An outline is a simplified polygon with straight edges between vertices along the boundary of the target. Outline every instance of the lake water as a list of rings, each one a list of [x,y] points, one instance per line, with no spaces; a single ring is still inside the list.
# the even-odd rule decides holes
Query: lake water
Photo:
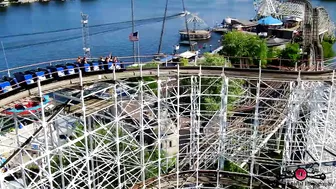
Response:
[[[89,15],[89,25],[103,25],[98,27],[90,28],[90,41],[91,53],[93,57],[106,56],[111,52],[117,56],[125,56],[132,55],[132,43],[128,41],[128,36],[131,31],[130,23],[120,23],[131,20],[130,0],[69,0],[65,2],[53,1],[45,4],[41,3],[35,3],[17,6],[10,6],[4,11],[0,11],[0,39],[4,45],[9,67],[12,67],[57,59],[70,58],[76,57],[84,54],[82,50],[83,46],[80,18],[80,11]],[[186,0],[186,8],[189,12],[196,13],[211,27],[217,22],[221,22],[227,16],[244,19],[250,19],[255,15],[252,0]],[[140,32],[140,54],[153,54],[157,52],[159,42],[162,23],[157,20],[150,20],[137,22],[136,30]],[[135,0],[135,20],[142,19],[162,17],[164,12],[165,0]],[[176,17],[171,19],[167,20],[165,33],[163,41],[163,53],[172,53],[172,47],[179,42],[178,30],[184,28],[184,18],[180,17]],[[182,7],[181,0],[169,0],[168,16],[182,12]],[[336,10],[336,3],[325,1],[313,1],[313,4],[326,7],[333,18],[336,22],[336,14],[332,11]],[[219,35],[214,35],[212,40],[207,43],[212,44],[214,49],[218,44]],[[5,69],[6,67],[2,51],[0,54],[0,69]],[[7,37],[10,36],[38,32],[47,32],[42,34],[29,35],[14,37]],[[68,29],[66,28],[79,28],[61,32],[47,33],[49,31]],[[108,23],[118,23],[120,24],[106,24]]]

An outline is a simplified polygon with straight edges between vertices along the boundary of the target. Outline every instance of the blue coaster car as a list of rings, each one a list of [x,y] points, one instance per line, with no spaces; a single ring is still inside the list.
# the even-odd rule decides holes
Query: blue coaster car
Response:
[[[79,64],[75,62],[76,63],[66,63],[66,66],[68,69],[72,67],[74,68],[75,73],[78,73],[80,68],[80,65]]]
[[[38,80],[36,79],[40,79],[40,81],[48,80],[47,79],[47,78],[44,72],[42,71],[33,70],[30,70],[26,71],[23,73],[27,75],[28,74],[32,75],[35,82]]]
[[[53,77],[52,73],[50,69],[40,68],[38,68],[37,71],[39,72],[43,72],[46,78],[47,80],[48,78],[48,80],[53,78]]]
[[[89,63],[85,63],[83,67],[84,67],[84,72],[91,72],[92,71],[91,67]]]
[[[0,94],[3,94],[13,90],[13,87],[12,87],[10,82],[8,81],[0,80]]]
[[[64,71],[65,75],[74,75],[76,73],[75,70],[75,66],[71,65],[66,65],[68,64],[62,65],[64,64],[60,64],[55,66],[57,68],[62,68]]]
[[[20,87],[20,86],[16,78],[14,77],[15,78],[11,77],[5,76],[3,77],[3,81],[8,81],[13,89],[16,89]]]
[[[63,77],[65,76],[65,72],[63,67],[49,66],[46,68],[49,69],[52,73],[53,77],[58,79]]]
[[[121,63],[119,62],[115,63],[111,62],[108,62],[107,65],[107,70],[113,70],[114,69],[114,65],[116,70],[120,70],[121,68]]]
[[[92,62],[91,64],[92,68],[92,71],[100,71],[101,69],[99,62]]]
[[[18,73],[14,73],[14,76],[20,84],[21,85],[30,85],[35,83],[34,78],[34,76],[33,75],[29,73],[17,72]]]

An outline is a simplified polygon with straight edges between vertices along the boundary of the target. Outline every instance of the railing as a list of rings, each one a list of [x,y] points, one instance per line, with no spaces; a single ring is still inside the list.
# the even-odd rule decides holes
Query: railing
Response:
[[[30,68],[40,66],[50,66],[54,65],[58,63],[73,63],[78,59],[76,58],[67,58],[65,59],[53,60],[49,61],[32,64],[2,70],[0,70],[0,74],[3,73],[19,70],[25,69],[26,68]],[[247,57],[227,56],[222,56],[228,60],[233,59],[237,59],[248,60],[246,59],[253,60],[260,60],[256,58]],[[282,66],[280,63],[279,66],[272,65],[273,67],[277,67],[280,70],[291,70],[288,68],[292,68],[294,67]],[[136,56],[135,57],[136,58],[152,58],[159,55],[156,54],[152,54],[154,55],[150,55]],[[264,59],[267,60],[272,60],[287,61],[291,61],[291,59],[270,58],[269,58]],[[133,57],[135,56],[124,56],[122,57],[116,57],[120,60],[131,59],[135,58]],[[89,61],[97,61],[100,59],[95,57],[96,58],[88,58]],[[336,60],[336,57],[334,57],[323,61],[328,62],[334,60]],[[309,61],[310,60],[300,60],[297,62],[305,63]],[[135,62],[124,62],[124,64],[132,64]],[[247,67],[252,66],[254,65],[241,64]],[[166,57],[170,55],[166,54],[164,55],[160,55],[162,57]],[[69,62],[69,61],[73,61],[74,62]],[[238,65],[238,63],[235,64]],[[321,60],[316,60],[319,61]],[[310,66],[313,67],[315,66]]]
[[[78,59],[76,58],[66,58],[64,59],[54,60],[43,62],[26,65],[13,68],[3,69],[5,70],[0,70],[0,74],[3,73],[9,73],[7,72],[22,70],[26,68],[30,68],[40,66],[45,66],[43,67],[55,65],[59,63],[73,63]],[[152,58],[156,55],[145,55],[143,56],[136,56],[136,58]],[[134,56],[126,56],[122,57],[116,57],[120,60],[122,60],[134,58]],[[91,61],[97,61],[100,59],[95,57],[93,58],[89,58],[86,60]],[[135,62],[123,62],[129,64]],[[73,62],[70,62],[71,61]]]

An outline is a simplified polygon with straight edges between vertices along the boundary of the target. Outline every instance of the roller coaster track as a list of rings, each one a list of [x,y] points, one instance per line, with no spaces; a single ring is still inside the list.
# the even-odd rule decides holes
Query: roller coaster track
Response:
[[[229,186],[232,185],[244,187],[249,187],[248,180],[250,176],[246,174],[238,173],[231,173],[223,171],[217,171],[201,170],[197,171],[191,170],[193,171],[184,171],[177,174],[172,174],[162,175],[160,181],[161,179],[161,188],[166,189],[179,186],[179,187],[184,186],[188,184],[192,186],[194,183],[193,181],[197,179],[196,174],[197,172],[198,178],[200,183],[205,185],[206,188],[206,184],[211,184],[218,183],[225,186]],[[261,183],[266,183],[271,186],[275,189],[284,187],[286,184],[280,182],[274,178],[260,177],[253,187],[259,187]],[[158,188],[158,178],[152,178],[145,181],[145,186],[149,188]],[[130,189],[139,189],[144,187],[143,183],[139,183],[134,186]],[[288,188],[293,189],[297,189],[295,186],[287,185]],[[179,182],[176,182],[177,175],[180,178]]]
[[[256,69],[223,68],[224,67],[201,67],[202,73],[204,75],[210,75],[217,76],[223,74],[228,77],[234,78],[257,79],[259,78],[259,71],[261,71],[261,78],[265,80],[272,81],[297,81],[298,79],[302,80],[313,81],[332,81],[333,71],[329,70],[312,72],[290,71],[262,70]],[[116,72],[115,74],[117,79],[134,78],[142,76],[157,76],[158,74],[162,76],[175,76],[179,74],[181,75],[197,75],[200,69],[200,67],[192,67],[179,67],[179,73],[177,73],[177,67],[148,68],[143,68],[142,71],[138,68],[128,69],[122,72]],[[72,85],[77,85],[80,81],[78,77],[74,79],[70,79],[43,85],[42,88],[45,91],[51,92],[62,89],[62,87],[68,87]],[[33,94],[37,94],[37,87],[32,89],[16,94],[0,100],[0,107],[5,105],[16,100],[27,97]],[[113,74],[97,73],[98,74],[83,77],[83,83],[93,83],[99,81],[104,81],[113,80]]]

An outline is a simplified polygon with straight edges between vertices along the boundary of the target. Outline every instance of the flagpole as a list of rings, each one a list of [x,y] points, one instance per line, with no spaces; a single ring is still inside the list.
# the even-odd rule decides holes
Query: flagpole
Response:
[[[132,34],[133,34],[135,29],[134,14],[134,0],[131,0],[131,8],[132,24]],[[132,64],[135,64],[136,60],[136,50],[135,41],[133,41],[133,55],[134,57],[133,56],[134,63]]]
[[[6,65],[8,74],[8,77],[10,77],[9,67],[5,52],[4,46],[2,41],[1,40],[1,44],[3,52]]]
[[[139,35],[140,36],[138,31],[138,40],[137,44],[138,52],[138,62],[140,66],[140,39]]]

